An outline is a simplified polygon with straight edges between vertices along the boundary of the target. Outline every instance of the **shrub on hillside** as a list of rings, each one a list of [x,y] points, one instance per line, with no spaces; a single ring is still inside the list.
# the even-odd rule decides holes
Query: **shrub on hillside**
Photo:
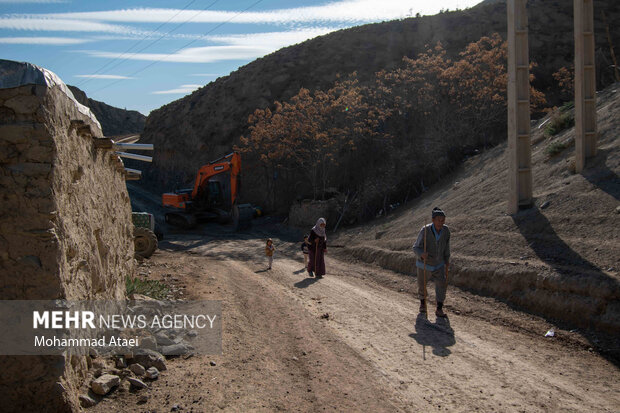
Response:
[[[574,109],[574,101],[568,101],[570,102],[566,102],[559,108],[562,113],[567,112],[570,110]]]
[[[574,126],[574,118],[573,114],[569,113],[559,113],[561,114],[554,115],[545,127],[545,135],[549,136],[553,136],[569,128]]]
[[[554,142],[545,148],[545,154],[546,154],[550,157],[554,156],[560,153],[568,147],[568,145],[562,142]]]

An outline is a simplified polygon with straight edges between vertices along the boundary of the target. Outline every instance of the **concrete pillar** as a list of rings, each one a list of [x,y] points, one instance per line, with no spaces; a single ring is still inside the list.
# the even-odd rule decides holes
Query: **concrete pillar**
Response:
[[[530,206],[532,202],[531,144],[530,133],[529,65],[528,38],[527,0],[507,0],[508,34],[508,52],[508,163],[509,169],[508,173],[509,183],[508,214],[517,213],[520,206]]]
[[[595,57],[594,25],[593,12],[593,0],[574,0],[574,30],[575,52],[575,142],[576,151],[575,168],[579,174],[585,168],[586,158],[595,156],[597,151],[596,100]]]

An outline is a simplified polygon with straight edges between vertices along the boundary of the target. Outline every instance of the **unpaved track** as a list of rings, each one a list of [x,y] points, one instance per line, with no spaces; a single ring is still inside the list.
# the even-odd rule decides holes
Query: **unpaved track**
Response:
[[[223,355],[170,360],[168,371],[147,390],[149,401],[142,405],[136,405],[138,394],[117,392],[91,410],[168,411],[177,403],[187,411],[211,411],[221,409],[231,411],[473,411],[522,412],[553,411],[620,411],[620,370],[576,341],[543,338],[544,321],[515,311],[490,299],[483,299],[450,287],[448,294],[449,322],[436,321],[433,312],[428,321],[417,315],[418,302],[411,297],[415,281],[371,266],[340,261],[327,256],[327,277],[318,281],[307,278],[299,259],[292,259],[296,246],[275,240],[277,250],[273,270],[264,272],[263,239],[224,239],[201,242],[194,236],[176,236],[164,243],[151,262],[152,278],[171,272],[192,299],[223,299]],[[433,288],[428,289],[433,301]]]

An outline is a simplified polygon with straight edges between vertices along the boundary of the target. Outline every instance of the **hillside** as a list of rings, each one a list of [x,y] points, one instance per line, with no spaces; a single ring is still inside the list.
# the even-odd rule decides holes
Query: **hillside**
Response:
[[[137,111],[122,109],[111,106],[105,103],[88,98],[85,92],[74,86],[68,85],[75,98],[82,104],[90,108],[95,115],[102,126],[102,130],[105,136],[115,136],[136,133],[140,133],[143,131],[146,119],[144,115]]]
[[[347,74],[357,70],[360,80],[369,79],[377,70],[396,68],[404,56],[414,57],[427,45],[441,41],[449,54],[454,55],[469,43],[496,31],[505,37],[506,25],[505,2],[487,2],[467,10],[367,25],[339,31],[289,47],[257,60],[224,77],[220,78],[189,95],[152,112],[148,118],[141,140],[155,144],[157,150],[150,170],[145,171],[145,178],[158,187],[172,188],[184,184],[192,177],[199,165],[230,150],[247,131],[248,116],[257,108],[272,107],[275,100],[287,100],[303,87],[311,90],[330,87],[338,74]],[[533,71],[536,77],[535,86],[546,94],[551,104],[560,104],[551,74],[562,66],[570,66],[573,58],[572,13],[573,2],[568,0],[552,1],[535,0],[530,2],[530,51],[532,60],[539,64]],[[612,0],[600,0],[595,3],[595,22],[599,69],[597,78],[600,84],[609,83],[609,49],[600,15],[601,10],[605,11],[609,23],[620,19],[620,3]],[[620,27],[612,24],[610,28],[615,45],[620,44]],[[262,198],[250,200],[263,203]]]
[[[581,327],[594,327],[618,333],[620,328],[620,120],[620,84],[616,83],[598,95],[599,151],[582,175],[574,173],[574,127],[547,139],[543,133],[545,119],[533,127],[532,155],[535,207],[521,211],[515,216],[507,216],[507,191],[506,143],[466,161],[457,172],[412,203],[387,218],[374,221],[371,225],[348,229],[331,242],[346,246],[338,255],[377,264],[391,270],[409,274],[414,267],[413,242],[423,224],[429,222],[431,209],[437,205],[447,212],[447,224],[451,230],[453,266],[451,283],[465,289],[502,299],[549,318],[562,320]],[[550,158],[547,153],[552,146],[562,144],[568,147]]]

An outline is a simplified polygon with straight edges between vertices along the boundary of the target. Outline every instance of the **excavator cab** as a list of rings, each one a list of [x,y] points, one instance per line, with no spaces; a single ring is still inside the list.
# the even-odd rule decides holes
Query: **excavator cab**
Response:
[[[193,188],[180,190],[162,195],[162,202],[167,211],[165,215],[166,222],[172,225],[190,229],[195,227],[198,222],[205,221],[216,221],[224,224],[232,221],[236,229],[241,229],[250,226],[254,211],[252,206],[248,204],[237,204],[240,181],[239,177],[241,168],[240,156],[236,151],[200,167]]]

